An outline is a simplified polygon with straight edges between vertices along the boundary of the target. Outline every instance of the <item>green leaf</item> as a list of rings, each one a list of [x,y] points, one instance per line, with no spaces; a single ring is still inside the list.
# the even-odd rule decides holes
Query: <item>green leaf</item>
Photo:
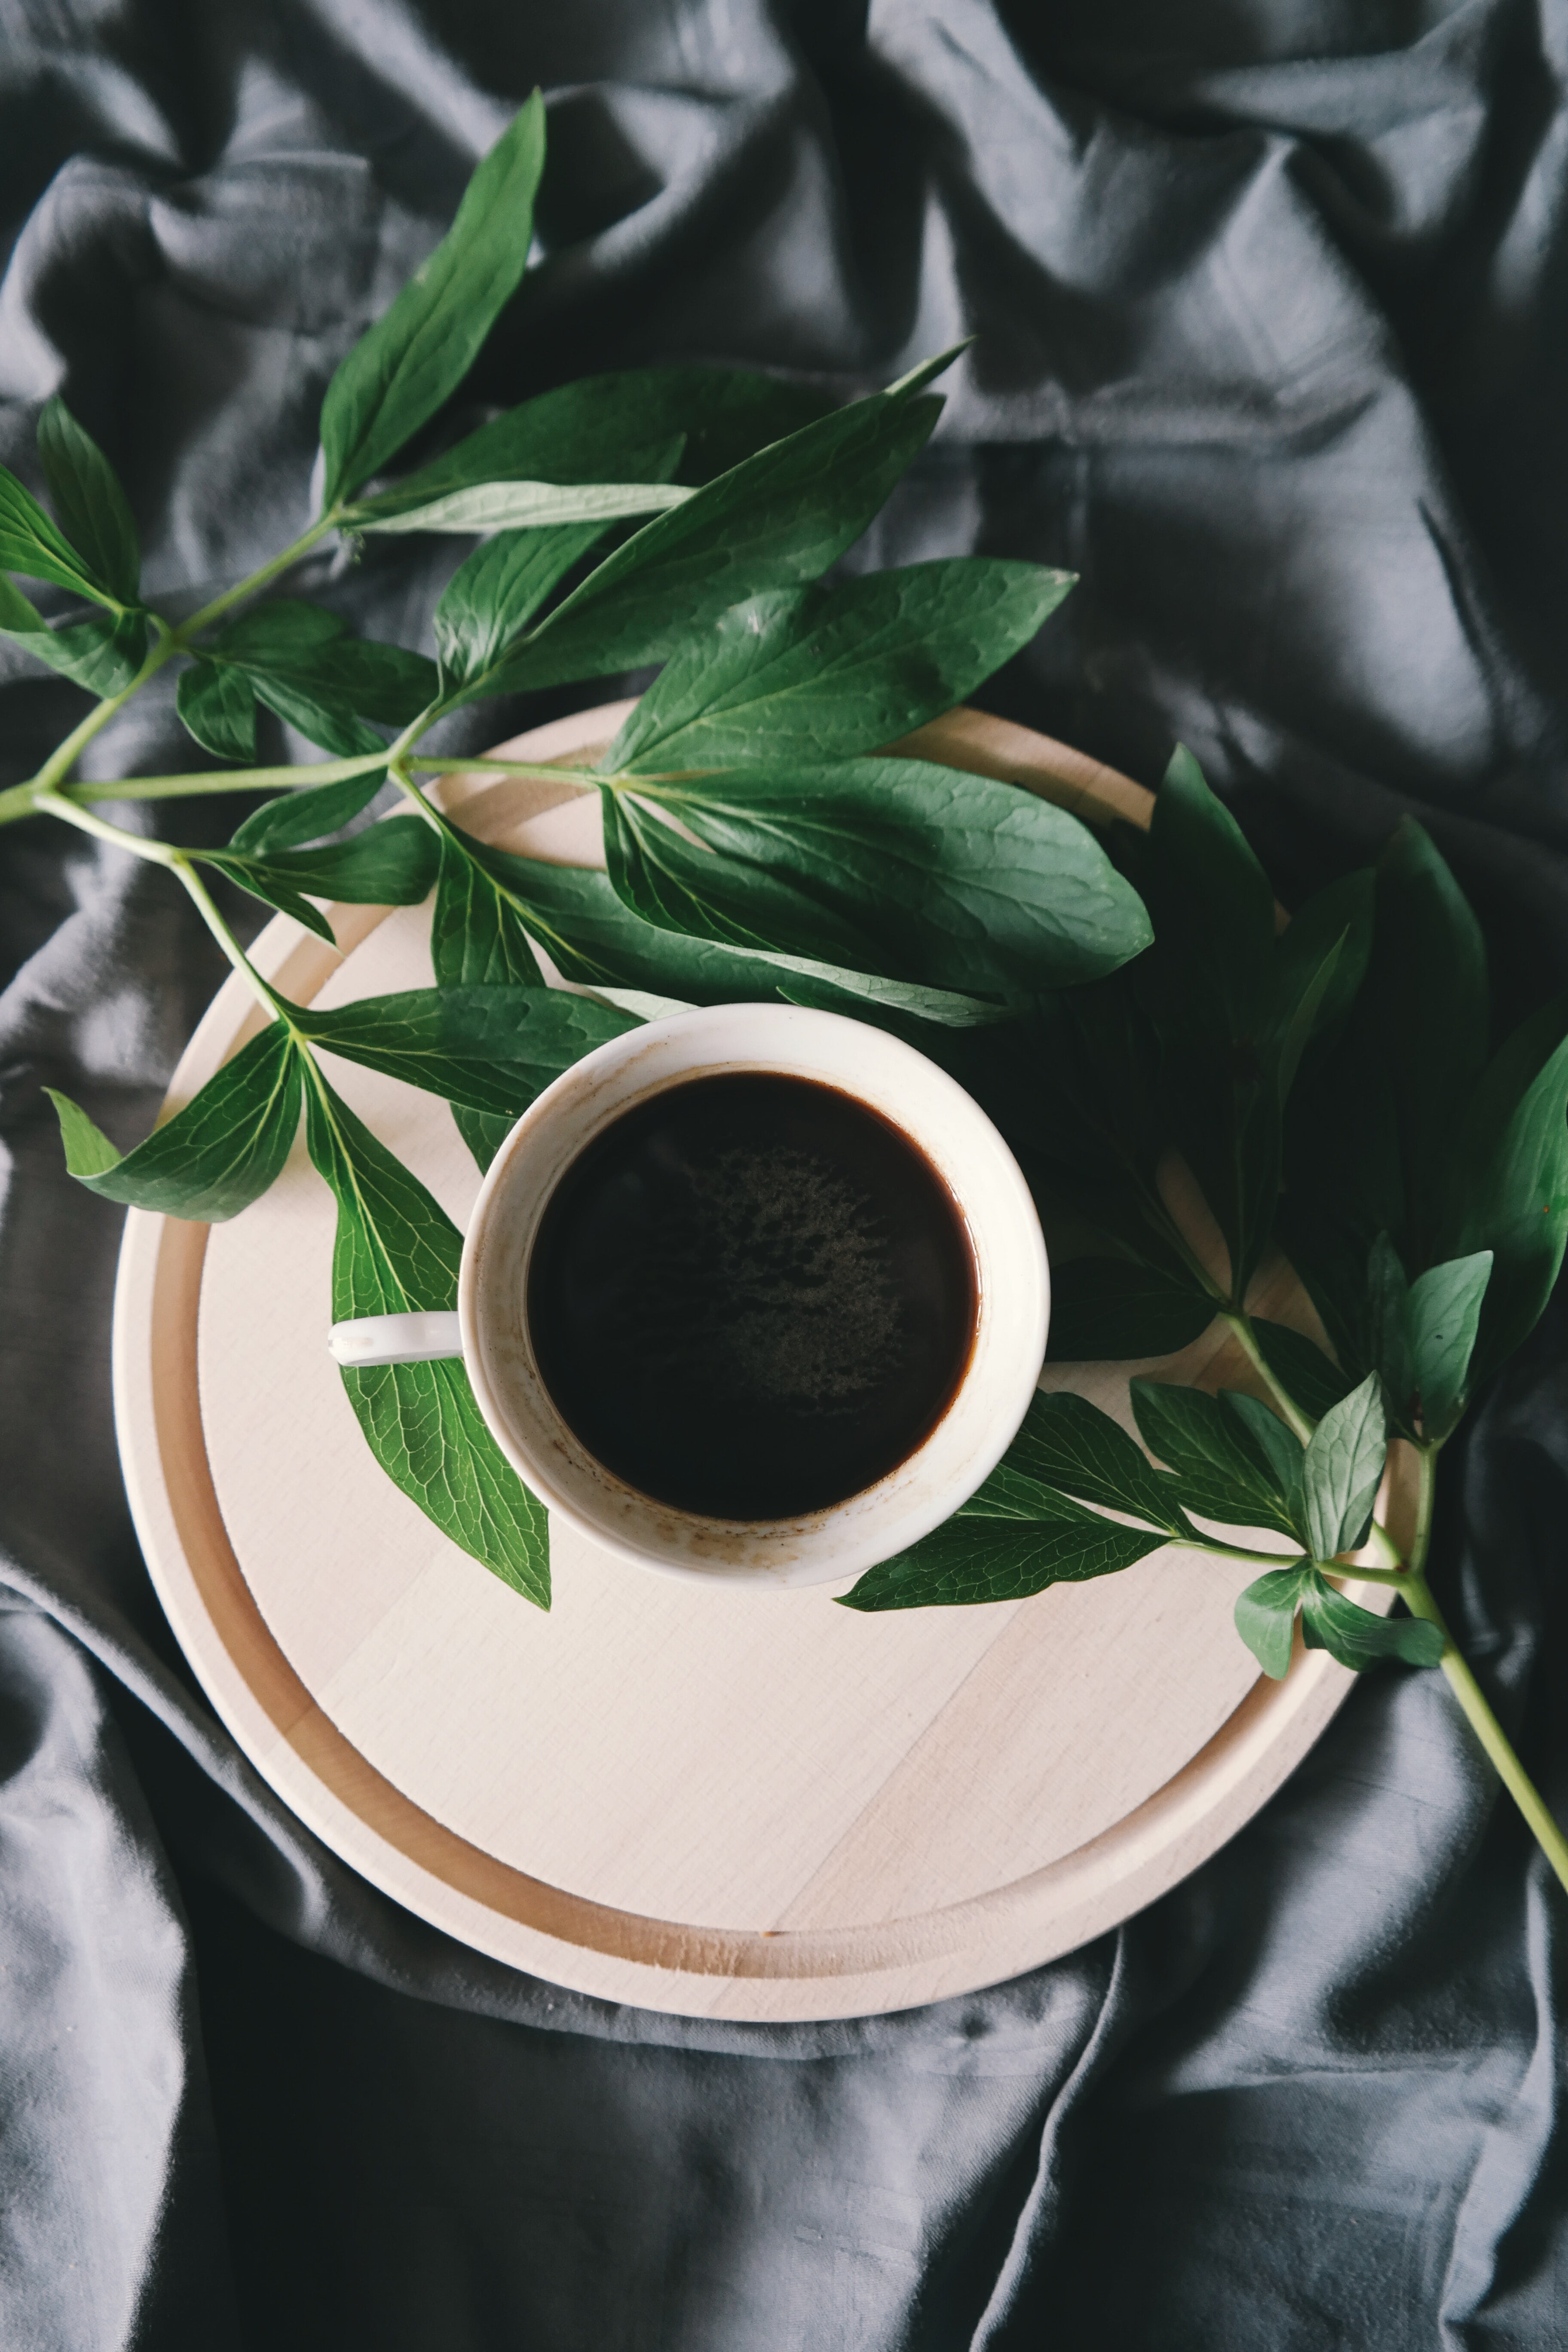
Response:
[[[289,1005],[289,1016],[318,1045],[441,1097],[454,1105],[497,1117],[509,1128],[547,1086],[586,1053],[641,1024],[635,1018],[563,992],[535,987],[457,985],[359,1000],[331,1012]]]
[[[211,1078],[187,1105],[124,1157],[68,1097],[46,1088],[58,1113],[68,1171],[99,1196],[142,1209],[205,1223],[226,1221],[265,1192],[283,1168],[299,1128],[301,1076],[298,1055],[282,1023],[272,1023]]]
[[[199,745],[216,758],[240,763],[254,763],[256,756],[256,704],[249,682],[242,672],[198,657],[179,677],[176,698],[178,715]]]
[[[1318,1421],[1354,1386],[1354,1382],[1315,1342],[1292,1328],[1254,1317],[1250,1327],[1269,1371],[1310,1420]]]
[[[1279,1480],[1272,1455],[1260,1452],[1247,1423],[1215,1398],[1197,1390],[1136,1379],[1130,1385],[1134,1417],[1145,1444],[1177,1475],[1184,1508],[1221,1523],[1273,1529],[1299,1542],[1304,1539],[1293,1493]]]
[[[447,691],[466,685],[488,673],[570,570],[604,532],[603,519],[527,531],[503,531],[474,550],[450,580],[436,609],[435,632]],[[626,454],[620,462],[627,475],[644,477],[650,488],[662,488],[679,463],[684,443],[678,435]]]
[[[613,551],[471,691],[493,694],[525,690],[663,659],[690,634],[743,597],[818,577],[859,536],[929,435],[942,402],[883,393],[848,405],[746,459],[673,511],[655,519]]]
[[[1271,1679],[1281,1680],[1289,1669],[1291,1655],[1296,1612],[1305,1593],[1312,1588],[1316,1572],[1304,1561],[1264,1574],[1242,1592],[1235,1604],[1234,1622],[1242,1639]]]
[[[1321,1418],[1306,1449],[1303,1469],[1305,1491],[1305,1534],[1309,1550],[1314,1561],[1327,1561],[1363,1542],[1386,1460],[1388,1434],[1378,1375],[1372,1374]]]
[[[446,1535],[522,1596],[547,1609],[551,1593],[546,1510],[515,1475],[478,1411],[465,1369],[459,1361],[343,1370],[343,1383],[373,1453],[392,1479]],[[333,1255],[331,1314],[334,1321],[385,1313],[448,1310],[456,1301],[462,1238],[429,1193],[378,1141],[318,1075],[307,1092],[307,1134],[311,1159],[334,1192],[339,1212]]]
[[[1342,933],[1328,944],[1313,962],[1279,958],[1280,981],[1291,992],[1288,997],[1276,1059],[1278,1102],[1281,1108],[1291,1089],[1304,1050],[1321,1020],[1325,1004],[1332,999],[1337,969],[1346,946],[1347,935]]]
[[[905,1016],[954,1027],[996,1020],[1002,1008],[976,999],[789,956],[755,954],[646,925],[620,901],[604,873],[513,856],[449,827],[431,937],[437,980],[534,983],[542,976],[530,942],[536,940],[569,982],[649,991],[687,1003],[777,1001],[803,1003],[873,1021]]]
[[[123,489],[103,453],[56,394],[46,403],[37,424],[37,446],[45,480],[59,522],[91,575],[124,605],[135,605],[140,593],[141,553],[137,531]]]
[[[1409,1288],[1405,1308],[1408,1352],[1419,1403],[1421,1433],[1428,1441],[1447,1437],[1461,1413],[1467,1397],[1470,1362],[1493,1264],[1492,1252],[1487,1250],[1427,1269]]]
[[[1107,1257],[1078,1259],[1054,1268],[1048,1359],[1064,1361],[1126,1360],[1178,1353],[1207,1328],[1216,1310],[1215,1301],[1195,1286],[1131,1260]]]
[[[280,719],[333,758],[357,758],[386,749],[380,737],[344,707],[321,700],[287,681],[261,670],[249,672],[256,696]]]
[[[0,568],[63,587],[95,603],[118,608],[122,602],[100,581],[42,508],[14,475],[0,466]]]
[[[1239,1040],[1254,1033],[1275,956],[1274,899],[1271,886],[1230,812],[1209,788],[1192,752],[1178,744],[1155,799],[1149,835],[1151,905],[1162,947],[1162,981],[1167,969],[1203,1015],[1222,1012],[1229,1035]]]
[[[611,521],[662,512],[681,505],[693,493],[688,488],[671,484],[624,482],[569,486],[529,481],[502,481],[479,484],[448,493],[423,506],[363,520],[357,528],[370,533],[441,532],[465,534],[591,523],[597,532]]]
[[[279,850],[263,858],[220,851],[194,853],[266,902],[289,914],[329,940],[334,937],[328,920],[301,894],[334,900],[385,906],[419,904],[435,884],[439,859],[439,838],[421,817],[412,815],[389,817],[346,841],[311,849]]]
[[[202,646],[205,660],[239,672],[268,708],[314,742],[340,758],[361,757],[384,749],[381,738],[361,721],[370,716],[394,725],[405,725],[435,699],[439,687],[436,667],[427,658],[395,646],[353,638],[340,616],[300,600],[278,599],[249,611]]]
[[[1277,938],[1275,951],[1282,1004],[1294,1008],[1306,997],[1314,977],[1336,941],[1341,948],[1316,1003],[1312,1035],[1322,1036],[1342,1031],[1365,978],[1372,950],[1375,901],[1375,877],[1371,868],[1361,868],[1324,887],[1296,910],[1284,932]]]
[[[1255,1455],[1266,1465],[1271,1490],[1282,1499],[1284,1512],[1294,1528],[1302,1525],[1304,1499],[1304,1450],[1300,1441],[1270,1405],[1245,1392],[1222,1390],[1219,1402],[1239,1422]]]
[[[1367,1318],[1373,1364],[1383,1381],[1385,1398],[1396,1425],[1408,1435],[1415,1436],[1418,1415],[1414,1366],[1411,1358],[1408,1311],[1409,1286],[1405,1268],[1387,1233],[1378,1234],[1369,1254],[1367,1271]]]
[[[1031,638],[1072,585],[1072,575],[1029,564],[958,558],[868,575],[830,588],[781,590],[752,597],[689,639],[637,702],[600,765],[606,773],[720,768],[753,760],[778,771],[793,761],[813,763],[879,749],[953,707]]]
[[[545,123],[542,96],[536,89],[474,172],[448,235],[338,367],[322,406],[321,436],[325,462],[323,512],[383,468],[465,378],[501,310],[523,278],[531,236],[533,198],[544,163]]]
[[[1469,1371],[1472,1387],[1487,1377],[1529,1335],[1543,1309],[1562,1266],[1568,1233],[1568,1036],[1563,1036],[1563,1008],[1554,1003],[1527,1024],[1505,1045],[1481,1081],[1467,1116],[1459,1164],[1463,1181],[1461,1205],[1447,1222],[1448,1256],[1491,1251],[1495,1257]]]
[[[627,452],[674,440],[685,443],[681,471],[688,481],[707,480],[831,411],[833,403],[820,391],[748,372],[698,368],[626,370],[571,382],[525,402],[473,432],[449,450],[373,498],[358,501],[344,519],[348,528],[362,528],[369,520],[427,504],[474,485],[506,480],[593,483],[622,467]],[[631,479],[658,478],[637,469]]]
[[[1145,909],[1089,829],[1068,813],[1018,787],[917,759],[875,758],[639,785],[636,798],[605,787],[605,854],[616,889],[647,921],[755,948],[818,956],[899,978],[968,992],[1000,992],[1079,983],[1117,968],[1149,943]],[[697,835],[700,850],[637,805],[643,799]]]
[[[1439,1662],[1446,1644],[1437,1626],[1425,1620],[1383,1616],[1368,1611],[1332,1588],[1320,1575],[1302,1597],[1303,1636],[1308,1648],[1326,1650],[1342,1664],[1356,1672],[1392,1657],[1414,1666],[1432,1667]]]
[[[840,1604],[864,1612],[916,1607],[965,1605],[1025,1598],[1059,1581],[1079,1581],[1121,1570],[1169,1541],[1165,1534],[1128,1527],[1085,1511],[1058,1496],[1054,1515],[1028,1521],[986,1517],[956,1516],[920,1543],[864,1574]]]
[[[384,782],[384,767],[344,779],[282,793],[266,802],[239,825],[228,846],[238,853],[266,857],[275,851],[313,842],[350,823],[376,795]]]
[[[1195,1536],[1181,1507],[1179,1481],[1153,1465],[1135,1442],[1117,1422],[1079,1395],[1062,1391],[1037,1393],[1004,1459],[1008,1468],[1084,1502],[1136,1516],[1178,1538]]]
[[[0,572],[0,632],[52,668],[101,698],[121,692],[138,674],[146,652],[147,621],[142,612],[100,615],[61,627],[51,627],[10,579]]]
[[[604,842],[609,879],[616,894],[643,921],[671,931],[765,953],[773,949],[886,971],[887,964],[871,937],[843,911],[820,901],[790,873],[752,858],[728,856],[686,840],[654,809],[605,786],[602,793]]]
[[[1396,1115],[1405,1181],[1409,1265],[1429,1263],[1440,1213],[1455,1115],[1482,1069],[1489,1023],[1485,948],[1478,922],[1445,861],[1420,824],[1407,817],[1400,824],[1378,863],[1375,940],[1366,1013],[1377,1031],[1382,1049],[1379,1082],[1390,1088]]]
[[[237,665],[257,679],[301,693],[346,718],[354,715],[404,727],[434,702],[439,687],[436,667],[428,658],[395,645],[353,636],[340,615],[301,599],[274,599],[244,614],[201,648],[209,658]]]

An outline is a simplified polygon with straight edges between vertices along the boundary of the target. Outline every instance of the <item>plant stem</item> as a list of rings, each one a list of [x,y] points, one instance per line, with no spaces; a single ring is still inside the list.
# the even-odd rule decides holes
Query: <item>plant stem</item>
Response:
[[[612,780],[595,771],[556,764],[531,762],[487,757],[469,757],[458,755],[441,758],[425,757],[406,759],[405,764],[413,771],[424,773],[442,773],[489,772],[530,780],[566,782],[579,789],[591,789]]]
[[[172,649],[187,650],[190,641],[240,602],[256,593],[303,558],[338,522],[338,510],[334,509],[313,523],[275,558],[220,594],[176,627],[172,635]]]
[[[1300,1552],[1270,1551],[1226,1544],[1205,1538],[1199,1547],[1209,1556],[1231,1559],[1269,1570],[1289,1568],[1300,1564]],[[1172,1541],[1192,1548],[1188,1539],[1176,1535]]]
[[[1304,1446],[1311,1436],[1315,1424],[1301,1411],[1268,1367],[1252,1328],[1250,1318],[1242,1309],[1233,1307],[1224,1311],[1222,1317],[1250,1363],[1268,1390],[1289,1426]]]
[[[174,635],[153,615],[156,635],[135,677],[116,694],[101,700],[59,744],[31,781],[0,796],[0,812],[6,803],[25,796],[28,807],[18,805],[14,813],[26,814],[38,793],[51,791],[68,772],[80,752],[170,657],[176,649]]]
[[[1568,1891],[1568,1843],[1522,1766],[1472,1672],[1460,1653],[1426,1580],[1425,1567],[1430,1541],[1435,1501],[1436,1446],[1424,1445],[1418,1448],[1420,1473],[1416,1526],[1408,1574],[1397,1580],[1413,1614],[1436,1625],[1446,1642],[1440,1665],[1476,1736],[1514,1800],[1561,1884]]]
[[[243,977],[270,1017],[281,1017],[278,1002],[252,964],[216,907],[188,853],[168,844],[122,830],[60,794],[47,792],[37,795],[37,804],[41,811],[58,816],[77,829],[176,874],[231,965]]]
[[[67,736],[32,778],[0,793],[0,824],[27,815],[63,782],[79,754],[120,710],[175,654],[190,651],[191,641],[235,604],[258,593],[302,558],[338,522],[337,509],[322,517],[273,559],[172,629],[156,613],[148,614],[155,636],[135,677],[118,693],[101,699]],[[80,788],[100,798],[145,799],[178,796],[197,787],[192,779],[145,780],[148,785],[168,785],[169,790],[98,787]],[[278,772],[237,771],[226,785],[229,790],[247,789],[246,776]],[[222,788],[209,777],[202,778],[199,788],[213,792]],[[289,772],[289,782],[299,781],[295,772]]]

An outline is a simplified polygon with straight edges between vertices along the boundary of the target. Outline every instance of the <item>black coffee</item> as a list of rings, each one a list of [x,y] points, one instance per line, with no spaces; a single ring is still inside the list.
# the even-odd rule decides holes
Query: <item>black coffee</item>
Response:
[[[839,1501],[877,1482],[921,1444],[949,1405],[972,1351],[978,1308],[976,1272],[966,1229],[948,1189],[919,1150],[893,1126],[838,1090],[798,1077],[736,1075],[696,1079],[666,1091],[612,1123],[574,1162],[549,1201],[531,1259],[526,1309],[540,1370],[561,1414],[603,1465],[649,1496],[699,1515],[749,1520],[787,1517]]]

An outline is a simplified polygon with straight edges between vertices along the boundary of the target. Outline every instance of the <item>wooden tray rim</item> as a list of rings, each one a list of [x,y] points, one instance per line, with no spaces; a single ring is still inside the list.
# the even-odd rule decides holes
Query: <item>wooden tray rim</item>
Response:
[[[493,1958],[584,1994],[676,2014],[778,2022],[835,2020],[912,2007],[997,1982],[1058,1958],[1118,1925],[1179,1883],[1249,1821],[1305,1755],[1345,1697],[1353,1678],[1322,1653],[1299,1652],[1284,1682],[1258,1680],[1223,1726],[1174,1777],[1108,1831],[1042,1869],[981,1896],[908,1919],[848,1930],[705,1930],[618,1911],[548,1885],[493,1858],[435,1820],[374,1768],[321,1711],[270,1633],[227,1538],[205,1451],[196,1380],[196,1327],[208,1227],[133,1209],[127,1215],[113,1307],[113,1380],[116,1423],[131,1509],[154,1589],[188,1661],[224,1725],[263,1780],[333,1853],[411,1912]],[[1086,816],[1146,823],[1151,794],[1068,746],[975,712],[958,710],[910,740],[908,749],[1022,783]],[[286,916],[268,923],[252,952],[258,970],[288,992],[307,999],[388,910],[335,906],[330,911],[340,945],[336,953]],[[238,977],[230,977],[203,1017],[173,1077],[168,1102],[185,1101],[259,1024],[260,1015]],[[606,741],[629,704],[603,706],[530,731],[506,749],[520,758],[563,761]],[[448,806],[493,788],[494,779],[472,772],[443,781]]]

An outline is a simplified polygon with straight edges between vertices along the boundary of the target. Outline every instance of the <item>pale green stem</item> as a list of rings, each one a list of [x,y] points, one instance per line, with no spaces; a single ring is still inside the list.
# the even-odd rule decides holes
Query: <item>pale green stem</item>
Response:
[[[180,625],[173,633],[174,646],[181,650],[188,649],[189,642],[237,604],[257,593],[303,558],[338,522],[337,509],[320,518],[274,559],[223,593]]]
[[[57,815],[81,832],[176,874],[226,956],[271,1017],[281,1017],[279,1003],[245,953],[211,898],[189,854],[162,841],[126,832],[57,793],[39,793],[37,803],[41,811]]]
[[[119,711],[164,664],[177,648],[174,635],[154,617],[155,643],[150,647],[135,677],[120,692],[100,701],[61,742],[29,782],[0,795],[0,809],[25,795],[29,805],[38,793],[51,791],[66,775],[79,755]],[[26,809],[18,805],[16,814],[26,814]]]
[[[1425,1569],[1430,1540],[1435,1501],[1436,1447],[1426,1445],[1419,1448],[1420,1475],[1416,1525],[1407,1575],[1397,1580],[1413,1614],[1435,1625],[1445,1638],[1440,1665],[1476,1736],[1517,1804],[1561,1884],[1568,1890],[1568,1843],[1529,1778],[1468,1664],[1462,1656],[1426,1582]]]
[[[1198,1548],[1211,1556],[1231,1559],[1269,1570],[1290,1568],[1298,1564],[1300,1553],[1269,1551],[1226,1544],[1205,1538]],[[1186,1539],[1179,1537],[1173,1539],[1193,1548]]]
[[[1251,1327],[1250,1318],[1240,1309],[1232,1308],[1225,1311],[1221,1317],[1277,1404],[1284,1419],[1303,1445],[1310,1440],[1315,1424],[1299,1407],[1268,1367]]]

